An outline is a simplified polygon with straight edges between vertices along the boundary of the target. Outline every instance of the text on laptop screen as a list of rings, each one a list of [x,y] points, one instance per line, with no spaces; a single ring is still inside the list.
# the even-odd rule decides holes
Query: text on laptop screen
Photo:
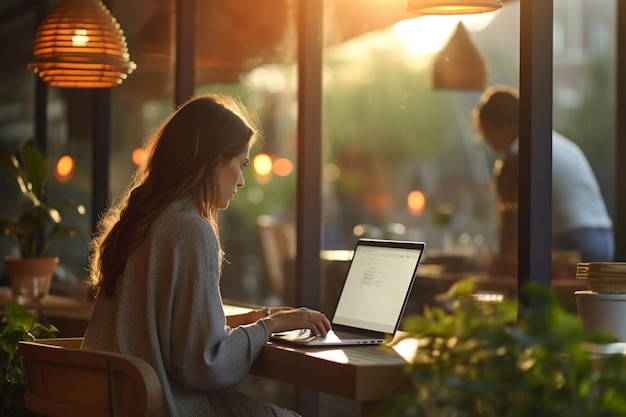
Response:
[[[333,324],[357,327],[379,332],[392,333],[396,330],[398,319],[402,310],[421,254],[421,250],[403,248],[377,247],[358,245],[355,251],[345,283],[332,320]]]

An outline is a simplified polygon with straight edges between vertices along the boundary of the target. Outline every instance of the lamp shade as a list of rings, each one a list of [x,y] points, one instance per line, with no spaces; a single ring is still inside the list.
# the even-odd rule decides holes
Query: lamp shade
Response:
[[[60,0],[38,29],[35,38],[32,62],[28,64],[45,82],[52,86],[78,88],[105,88],[120,84],[137,66],[130,60],[126,40],[118,23],[101,1],[95,0]]]
[[[408,0],[407,6],[407,10],[418,15],[447,15],[470,14],[490,12],[500,9],[502,6],[502,0]]]
[[[474,45],[462,22],[459,22],[455,32],[448,43],[435,58],[433,76],[433,84],[435,88],[442,89],[474,89],[481,90],[487,87],[488,70],[487,65],[481,54]]]

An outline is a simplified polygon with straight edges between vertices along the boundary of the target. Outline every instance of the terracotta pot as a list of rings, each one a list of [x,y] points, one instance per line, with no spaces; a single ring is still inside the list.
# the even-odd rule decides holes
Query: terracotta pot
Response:
[[[5,265],[11,286],[13,297],[21,301],[34,301],[41,300],[49,294],[53,274],[56,269],[59,260],[55,257],[33,258],[5,257]]]

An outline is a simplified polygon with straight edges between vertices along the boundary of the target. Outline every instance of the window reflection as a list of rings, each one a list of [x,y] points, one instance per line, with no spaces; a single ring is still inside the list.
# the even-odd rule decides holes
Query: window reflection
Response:
[[[477,256],[493,252],[497,246],[496,207],[490,185],[494,155],[475,138],[470,112],[481,92],[432,89],[432,60],[456,26],[457,18],[425,17],[415,19],[403,9],[393,9],[388,2],[372,1],[355,8],[347,1],[326,2],[325,27],[323,114],[323,250],[349,250],[357,237],[355,226],[362,233],[425,240],[432,249],[443,250],[447,239],[433,220],[438,207],[449,204],[454,210],[446,229],[452,242],[450,250]],[[245,10],[226,0],[198,3],[196,91],[233,91],[261,115],[265,139],[252,153],[268,155],[272,173],[247,172],[247,185],[222,217],[224,244],[230,264],[225,267],[224,287],[226,296],[259,303],[271,295],[257,224],[258,217],[266,214],[285,222],[295,223],[297,159],[296,1],[277,0]],[[616,0],[554,0],[554,127],[579,143],[593,167],[611,212],[615,204],[614,184],[615,32]],[[143,140],[173,108],[173,2],[142,1],[142,13],[136,14],[137,1],[115,2],[115,15],[123,25],[133,57],[140,69],[121,86],[112,90],[109,200],[119,195],[140,161]],[[48,137],[51,170],[63,155],[73,157],[74,169],[51,179],[49,199],[70,197],[90,209],[91,197],[93,98],[88,91],[50,88],[47,107]],[[519,78],[519,2],[511,1],[498,11],[462,21],[489,65],[489,83],[517,85]],[[26,39],[18,45],[4,45],[7,58],[2,65],[3,110],[0,114],[0,144],[16,150],[33,135],[34,81],[25,67],[33,40]],[[84,278],[87,237],[67,245],[61,262],[76,280]],[[0,31],[5,38],[23,38],[34,25],[31,17],[3,23]],[[4,236],[0,239],[3,255],[14,250]],[[1,209],[10,209],[10,204],[2,202]],[[405,226],[402,234],[395,225]]]

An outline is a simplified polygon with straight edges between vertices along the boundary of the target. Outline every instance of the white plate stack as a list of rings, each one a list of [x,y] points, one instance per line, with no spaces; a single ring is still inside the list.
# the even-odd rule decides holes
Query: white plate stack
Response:
[[[576,277],[587,281],[588,291],[575,291],[578,314],[585,327],[590,330],[605,330],[614,334],[619,342],[626,342],[626,262],[590,262],[586,263],[578,263]]]

